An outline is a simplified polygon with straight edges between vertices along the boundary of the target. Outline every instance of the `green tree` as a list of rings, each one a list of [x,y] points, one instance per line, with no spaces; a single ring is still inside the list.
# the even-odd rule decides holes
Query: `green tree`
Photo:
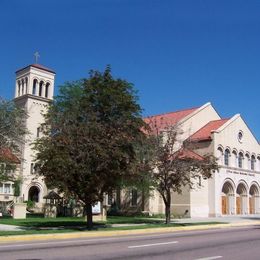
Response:
[[[150,127],[148,135],[150,136],[150,140],[147,144],[147,150],[153,151],[151,156],[149,158],[150,162],[151,176],[153,186],[159,193],[161,195],[165,205],[165,212],[166,224],[169,224],[171,219],[171,211],[172,193],[182,193],[184,187],[194,188],[198,182],[199,178],[210,178],[213,171],[218,170],[217,159],[212,155],[207,155],[201,156],[193,152],[195,146],[188,140],[182,143],[181,138],[183,132],[180,125],[176,124],[167,126],[161,130],[159,126],[163,118],[158,122],[151,118],[151,120],[147,120]]]
[[[14,177],[12,173],[15,170],[16,166],[19,162],[21,153],[20,149],[22,144],[24,141],[25,136],[28,132],[25,127],[24,121],[26,114],[24,110],[15,105],[14,101],[7,101],[1,98],[0,99],[0,166],[1,164],[0,171],[0,181],[9,180],[13,180]]]
[[[43,175],[48,186],[57,187],[60,191],[67,192],[84,202],[88,228],[92,228],[92,206],[97,202],[103,200],[104,193],[108,193],[112,191],[126,179],[132,179],[136,172],[137,156],[135,150],[135,145],[143,140],[144,136],[142,129],[144,123],[141,117],[141,109],[137,101],[137,97],[132,85],[124,80],[113,78],[109,67],[103,73],[96,71],[90,71],[90,78],[66,84],[60,88],[60,95],[55,98],[45,118],[46,122],[43,126],[44,136],[36,141],[35,148],[37,152],[36,159],[39,166],[39,173]]]

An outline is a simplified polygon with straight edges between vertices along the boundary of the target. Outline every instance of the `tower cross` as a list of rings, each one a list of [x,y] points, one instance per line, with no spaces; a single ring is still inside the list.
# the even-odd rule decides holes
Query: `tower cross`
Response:
[[[38,51],[37,50],[34,54],[35,58],[35,63],[38,64],[38,60],[40,57],[40,55]]]

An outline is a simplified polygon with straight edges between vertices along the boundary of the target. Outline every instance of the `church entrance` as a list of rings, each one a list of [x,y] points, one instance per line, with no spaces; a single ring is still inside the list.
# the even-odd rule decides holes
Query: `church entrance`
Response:
[[[247,190],[244,184],[242,183],[240,183],[237,188],[236,193],[236,214],[238,215],[247,214]]]
[[[226,182],[225,182],[222,188],[222,189],[221,203],[222,215],[228,215],[232,214],[232,213],[234,206],[234,190],[232,184],[228,181]]]
[[[259,206],[259,191],[258,187],[254,184],[250,187],[249,194],[249,214],[256,214]]]
[[[33,186],[29,189],[28,196],[28,200],[30,200],[34,202],[39,202],[39,195],[40,191],[38,187],[37,186]]]

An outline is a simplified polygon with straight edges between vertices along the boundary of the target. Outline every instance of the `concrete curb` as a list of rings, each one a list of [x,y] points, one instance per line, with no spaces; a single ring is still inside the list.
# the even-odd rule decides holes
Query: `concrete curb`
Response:
[[[12,242],[29,241],[49,240],[64,239],[86,238],[107,237],[119,236],[147,234],[166,233],[182,231],[207,230],[210,229],[220,229],[232,227],[240,227],[256,225],[260,225],[260,221],[253,221],[249,222],[241,222],[224,224],[202,225],[191,226],[179,227],[152,228],[131,230],[104,231],[85,231],[81,233],[80,232],[66,233],[44,234],[23,235],[1,236],[0,239],[0,243]]]

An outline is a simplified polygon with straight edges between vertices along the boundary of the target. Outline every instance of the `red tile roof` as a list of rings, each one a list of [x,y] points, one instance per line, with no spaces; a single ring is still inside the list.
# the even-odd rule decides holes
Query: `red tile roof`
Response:
[[[211,132],[216,130],[222,126],[225,123],[230,119],[219,119],[221,120],[217,120],[211,121],[208,123],[203,127],[196,132],[191,136],[190,136],[189,140],[194,141],[202,141],[211,140]]]
[[[29,65],[23,68],[16,71],[16,73],[29,67],[33,67],[43,70],[56,74],[54,71],[54,70],[51,69],[39,64],[32,64],[30,65]]]
[[[6,148],[4,148],[0,150],[0,158],[8,161],[11,163],[14,163],[19,164],[20,162],[20,161],[17,156],[16,156],[12,153],[10,149]]]
[[[174,157],[180,159],[193,159],[201,161],[205,160],[204,159],[202,156],[191,150],[184,148],[181,149],[174,154]]]
[[[144,121],[148,124],[156,124],[156,128],[157,126],[158,130],[162,130],[170,126],[174,125],[187,116],[199,108],[192,108],[190,109],[182,110],[174,112],[171,112],[163,114],[156,115],[149,117],[144,118]]]

